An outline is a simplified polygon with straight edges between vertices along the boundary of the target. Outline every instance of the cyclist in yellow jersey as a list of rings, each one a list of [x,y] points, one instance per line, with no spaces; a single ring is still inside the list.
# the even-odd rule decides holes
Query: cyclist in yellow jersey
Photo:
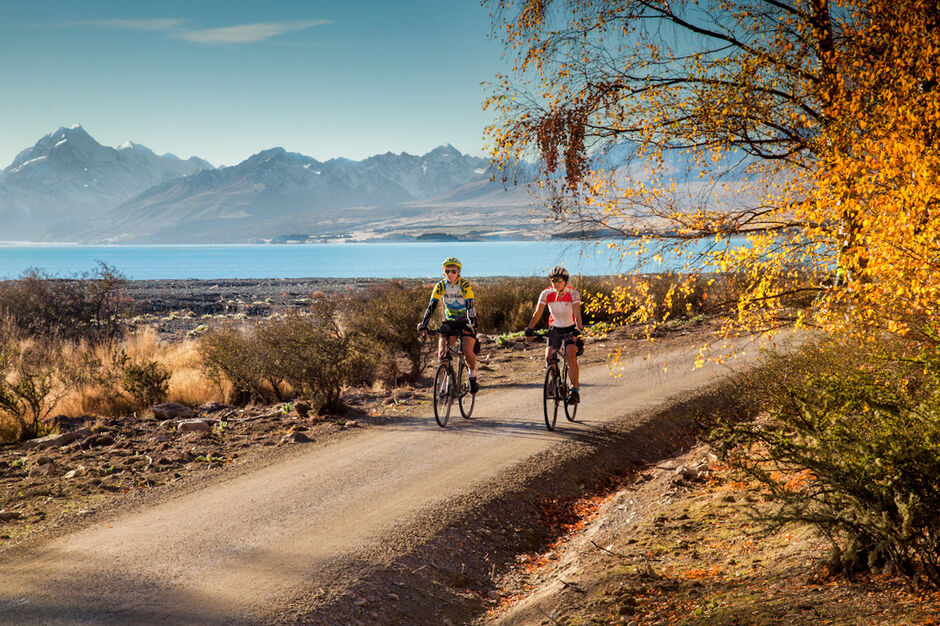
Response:
[[[422,320],[416,329],[426,335],[429,321],[439,302],[443,302],[444,306],[443,314],[444,320],[441,325],[442,333],[439,340],[439,359],[450,358],[445,345],[454,345],[457,334],[462,335],[462,347],[469,371],[470,390],[473,395],[480,389],[476,375],[476,331],[477,317],[473,302],[473,291],[470,282],[460,276],[462,266],[459,260],[452,256],[443,261],[442,266],[445,278],[437,283],[432,292],[429,303]]]

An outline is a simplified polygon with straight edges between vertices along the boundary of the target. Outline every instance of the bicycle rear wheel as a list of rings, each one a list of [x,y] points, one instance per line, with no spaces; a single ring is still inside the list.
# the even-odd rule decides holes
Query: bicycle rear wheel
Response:
[[[552,365],[547,368],[543,390],[543,405],[545,422],[548,430],[550,431],[554,430],[557,416],[559,402],[557,385],[558,377],[558,371],[557,366]]]
[[[565,379],[560,381],[559,388],[563,398],[565,415],[568,421],[575,421],[578,405],[577,403],[571,404],[568,401],[570,389],[567,383],[567,366],[564,371]]]
[[[442,363],[438,368],[434,379],[433,402],[435,419],[440,427],[445,427],[448,421],[454,396],[453,392],[455,384],[453,371],[450,365],[446,363]]]
[[[458,403],[462,417],[469,419],[472,413],[475,401],[475,395],[470,393],[469,374],[469,368],[461,361],[458,367],[457,379],[458,383],[457,390]]]

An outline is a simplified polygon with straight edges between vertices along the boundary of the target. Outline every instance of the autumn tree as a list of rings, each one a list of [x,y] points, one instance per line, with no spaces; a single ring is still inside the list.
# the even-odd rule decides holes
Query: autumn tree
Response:
[[[884,329],[930,345],[940,344],[939,275],[940,113],[937,84],[940,61],[940,10],[934,0],[488,0],[497,34],[516,63],[511,74],[496,77],[487,105],[498,117],[487,131],[495,160],[504,167],[520,159],[536,159],[541,165],[540,185],[551,193],[551,216],[580,230],[618,234],[622,254],[655,255],[668,248],[687,259],[689,272],[715,268],[738,273],[744,285],[731,317],[738,326],[766,329],[793,322],[871,337]]]

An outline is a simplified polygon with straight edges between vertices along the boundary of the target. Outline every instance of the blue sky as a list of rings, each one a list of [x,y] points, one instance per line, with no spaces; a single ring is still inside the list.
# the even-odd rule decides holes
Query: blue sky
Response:
[[[273,2],[174,0],[154,2],[108,0],[30,1],[0,0],[0,121],[0,169],[11,163],[16,153],[58,127],[79,123],[103,145],[118,145],[129,140],[185,158],[196,154],[217,165],[232,165],[263,149],[278,146],[322,160],[334,157],[358,159],[388,151],[420,154],[446,142],[466,153],[483,155],[482,131],[490,116],[480,108],[485,95],[480,84],[505,67],[499,43],[488,37],[490,25],[486,9],[476,0],[280,0]]]

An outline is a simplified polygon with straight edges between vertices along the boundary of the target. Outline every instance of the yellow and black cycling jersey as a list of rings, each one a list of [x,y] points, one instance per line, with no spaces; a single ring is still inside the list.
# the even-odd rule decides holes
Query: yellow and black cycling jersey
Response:
[[[465,278],[459,277],[453,284],[446,279],[439,281],[433,288],[428,307],[421,325],[426,326],[438,302],[442,302],[444,306],[443,316],[445,321],[465,321],[472,325],[476,325],[476,314],[473,303],[474,296],[471,284]]]
[[[442,301],[444,305],[444,319],[449,321],[475,318],[475,312],[473,308],[473,291],[469,281],[460,276],[454,284],[445,279],[438,282],[432,291],[431,299]]]

